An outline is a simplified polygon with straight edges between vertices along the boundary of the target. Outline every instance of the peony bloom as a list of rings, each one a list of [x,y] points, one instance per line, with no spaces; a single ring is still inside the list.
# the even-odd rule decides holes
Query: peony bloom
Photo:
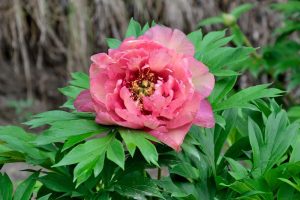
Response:
[[[213,127],[215,123],[211,106],[205,98],[210,94],[214,86],[214,77],[208,70],[206,66],[194,58],[194,45],[187,39],[186,35],[177,29],[173,30],[163,26],[156,25],[148,30],[144,35],[137,38],[126,38],[117,49],[109,49],[108,54],[104,53],[95,54],[91,57],[92,63],[90,69],[90,90],[82,91],[74,103],[76,110],[83,112],[96,112],[96,122],[105,125],[118,125],[134,129],[141,129],[147,132],[174,149],[178,151],[183,141],[185,136],[193,124],[208,128]]]

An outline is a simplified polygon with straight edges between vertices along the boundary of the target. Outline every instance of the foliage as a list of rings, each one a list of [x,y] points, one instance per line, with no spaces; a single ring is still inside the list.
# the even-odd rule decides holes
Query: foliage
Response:
[[[234,88],[239,74],[243,71],[245,62],[253,59],[255,48],[238,43],[236,35],[226,37],[226,31],[214,31],[204,35],[200,29],[188,35],[189,40],[196,46],[195,58],[207,65],[216,78],[215,88],[209,99],[214,111],[217,124],[213,129],[206,129],[193,126],[184,141],[181,152],[176,152],[161,144],[157,139],[142,131],[101,125],[94,122],[95,116],[91,113],[81,113],[74,110],[73,101],[82,90],[89,88],[89,76],[81,72],[73,73],[69,86],[59,89],[68,99],[63,108],[68,111],[54,110],[35,115],[30,121],[23,123],[33,129],[39,127],[44,129],[40,134],[36,135],[14,126],[0,126],[0,163],[25,162],[35,166],[39,166],[41,170],[34,170],[30,177],[18,185],[14,193],[12,183],[6,174],[0,175],[0,185],[7,185],[0,188],[0,197],[4,199],[29,199],[34,196],[41,200],[50,199],[175,199],[292,199],[300,199],[300,143],[298,106],[287,112],[279,106],[273,98],[283,95],[282,89],[270,88],[270,84],[257,85],[241,90]],[[128,27],[125,37],[137,37],[147,30],[151,25],[142,26],[132,19]],[[232,11],[232,15],[236,18],[253,6],[247,4]],[[110,48],[117,48],[121,41],[114,39],[107,39]],[[171,176],[161,176],[161,170],[167,171]],[[228,42],[234,42],[237,47],[229,47]]]

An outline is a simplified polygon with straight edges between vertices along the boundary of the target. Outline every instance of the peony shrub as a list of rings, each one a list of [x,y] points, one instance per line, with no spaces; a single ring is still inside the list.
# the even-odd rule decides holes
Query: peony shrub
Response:
[[[273,98],[282,96],[283,91],[275,88],[270,88],[270,84],[257,85],[240,90],[235,87],[238,75],[244,72],[245,66],[255,62],[259,59],[255,48],[238,43],[235,36],[226,36],[226,30],[209,32],[205,36],[200,29],[185,35],[182,31],[154,24],[142,26],[132,19],[129,25],[123,41],[111,38],[107,39],[109,48],[107,53],[99,53],[92,56],[89,75],[82,72],[73,72],[70,84],[58,90],[67,97],[67,101],[60,110],[54,110],[35,115],[30,121],[24,123],[26,129],[15,126],[0,126],[0,162],[2,166],[9,163],[24,162],[35,167],[28,170],[31,174],[28,178],[14,187],[7,173],[0,174],[0,199],[10,200],[15,199],[84,199],[88,200],[129,199],[279,199],[299,199],[299,162],[299,124],[295,117],[291,118]],[[246,6],[238,9],[240,14],[250,8]],[[30,132],[36,132],[35,128],[42,130],[38,135]],[[232,41],[237,45],[233,47],[227,44]]]

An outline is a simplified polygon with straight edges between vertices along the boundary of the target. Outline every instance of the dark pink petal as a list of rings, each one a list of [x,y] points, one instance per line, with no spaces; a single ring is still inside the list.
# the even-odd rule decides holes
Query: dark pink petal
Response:
[[[211,128],[215,126],[215,121],[211,105],[210,104],[207,100],[201,100],[199,105],[199,109],[196,115],[196,117],[194,121],[194,124],[202,127]]]
[[[78,95],[74,103],[74,107],[75,107],[77,111],[82,112],[95,112],[94,105],[94,104],[92,100],[91,95],[89,90],[84,90]]]
[[[156,25],[148,30],[141,39],[147,38],[148,39],[155,41],[164,46],[170,49],[174,50],[178,53],[180,53],[193,56],[195,51],[194,49],[194,45],[189,41],[184,33],[177,29],[173,30],[164,26]]]

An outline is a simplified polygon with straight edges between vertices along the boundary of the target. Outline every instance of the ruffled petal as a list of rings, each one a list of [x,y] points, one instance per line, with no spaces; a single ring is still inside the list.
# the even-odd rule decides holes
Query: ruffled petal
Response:
[[[192,124],[187,124],[187,125],[174,129],[169,129],[167,132],[161,131],[158,129],[150,131],[151,136],[152,135],[165,144],[166,144],[172,148],[177,151],[180,151],[181,149],[181,144],[182,144],[186,134],[187,134]]]
[[[152,40],[153,40],[166,47],[174,50],[178,53],[180,53],[193,56],[195,51],[194,46],[188,39],[184,33],[177,29],[173,30],[169,28],[163,26],[157,25],[148,30],[143,36],[142,39],[146,38]]]
[[[196,91],[200,93],[203,99],[209,96],[211,93],[214,87],[215,81],[213,74],[209,73],[208,68],[202,63],[198,61],[193,58],[186,58],[188,59],[189,67],[192,73],[192,81],[196,90]]]
[[[210,104],[207,100],[202,100],[201,102],[200,100],[199,108],[194,121],[194,124],[202,127],[211,128],[215,126],[215,121],[211,105]]]

